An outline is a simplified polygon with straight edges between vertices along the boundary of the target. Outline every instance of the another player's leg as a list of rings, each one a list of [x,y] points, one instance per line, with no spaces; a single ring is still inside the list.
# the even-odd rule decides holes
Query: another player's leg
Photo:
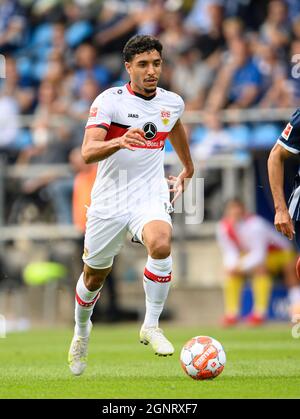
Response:
[[[100,291],[108,274],[111,270],[111,267],[99,270],[93,269],[85,264],[84,266],[84,270],[79,279],[76,288],[75,313],[75,324],[74,335],[71,344],[68,357],[69,367],[74,375],[78,375],[82,374],[87,364],[88,343],[90,334],[92,327],[91,318],[95,304],[100,296]]]
[[[240,304],[242,288],[244,283],[244,278],[240,275],[238,275],[232,272],[227,272],[226,274],[224,286],[224,306],[225,314],[221,324],[225,327],[237,325],[239,319],[240,309]]]
[[[262,324],[266,320],[269,303],[272,289],[272,279],[270,275],[264,266],[256,268],[253,273],[252,285],[253,291],[253,296],[254,304],[252,314],[249,316],[248,321],[249,324],[254,326]]]
[[[146,299],[146,313],[144,322],[140,331],[140,341],[145,344],[150,344],[157,355],[165,356],[174,354],[174,346],[167,340],[159,326],[159,318],[163,310],[165,302],[167,298],[170,286],[172,266],[171,247],[171,226],[166,222],[157,220],[149,222],[144,226],[143,233],[143,240],[148,252],[148,258],[144,273],[144,287]]]
[[[292,261],[292,263],[288,263],[284,268],[284,272],[285,282],[288,288],[289,313],[292,321],[294,320],[299,321],[300,319],[300,277],[298,277],[299,273],[296,276],[296,272],[299,271],[300,258],[298,258],[296,265],[296,270],[295,267],[295,261]]]
[[[289,290],[289,298],[290,308],[291,320],[299,322],[300,320],[300,257],[297,258],[296,265],[296,269],[293,266],[293,271],[290,276],[291,278],[296,271],[297,280],[293,279],[290,283]],[[300,224],[299,220],[294,222],[295,232],[295,240],[298,252],[300,251]]]

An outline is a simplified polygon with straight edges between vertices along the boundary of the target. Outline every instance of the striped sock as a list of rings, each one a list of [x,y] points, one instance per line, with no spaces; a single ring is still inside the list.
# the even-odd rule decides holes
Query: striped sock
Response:
[[[144,272],[144,281],[143,281],[146,300],[146,310],[145,319],[143,324],[143,328],[154,327],[158,327],[159,318],[163,310],[164,305],[167,298],[170,286],[172,265],[172,257],[170,256],[164,259],[154,259],[149,256],[147,262]]]
[[[97,301],[100,296],[100,290],[102,287],[95,291],[89,291],[86,287],[84,283],[83,276],[83,272],[78,281],[76,288],[75,311],[75,334],[82,337],[87,337],[89,334],[89,321],[91,317],[94,307]]]
[[[224,287],[224,301],[225,315],[229,317],[237,317],[240,312],[240,305],[241,295],[242,289],[244,282],[242,277],[237,275],[228,276],[225,280]]]
[[[266,317],[268,308],[270,297],[272,289],[272,280],[269,274],[262,274],[260,275],[255,275],[253,278],[253,288],[254,306],[253,311],[255,315]]]

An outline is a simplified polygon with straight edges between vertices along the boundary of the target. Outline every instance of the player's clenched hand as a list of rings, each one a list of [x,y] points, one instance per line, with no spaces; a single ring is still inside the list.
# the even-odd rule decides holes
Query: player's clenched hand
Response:
[[[275,216],[274,223],[276,230],[280,232],[290,239],[288,240],[293,240],[293,237],[295,233],[293,222],[287,209],[283,210],[281,210],[276,212]]]
[[[172,186],[171,187],[168,192],[173,192],[174,196],[171,202],[172,205],[178,198],[186,189],[191,178],[185,170],[184,170],[177,176],[179,177],[172,176],[170,175],[167,180],[168,184]]]
[[[144,132],[142,129],[138,128],[130,128],[123,136],[119,137],[119,145],[121,149],[128,149],[133,151],[135,150],[135,146],[141,147],[146,145],[146,141],[144,137]]]

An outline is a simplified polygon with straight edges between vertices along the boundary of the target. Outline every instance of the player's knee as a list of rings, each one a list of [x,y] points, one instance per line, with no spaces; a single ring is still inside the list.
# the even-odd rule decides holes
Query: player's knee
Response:
[[[84,282],[87,288],[87,289],[91,291],[96,290],[103,286],[104,283],[106,278],[111,270],[111,268],[109,268],[101,270],[94,270],[90,268],[86,268],[85,270],[84,268]]]
[[[168,257],[171,253],[171,248],[169,240],[165,239],[166,240],[162,239],[160,240],[156,240],[151,244],[150,249],[150,256],[155,259],[164,259]]]
[[[266,265],[264,264],[260,264],[262,265],[259,265],[254,268],[253,267],[252,274],[255,275],[264,275],[268,273],[268,270]]]
[[[225,272],[225,279],[228,280],[234,278],[240,278],[242,275],[237,270],[233,269],[226,269]]]

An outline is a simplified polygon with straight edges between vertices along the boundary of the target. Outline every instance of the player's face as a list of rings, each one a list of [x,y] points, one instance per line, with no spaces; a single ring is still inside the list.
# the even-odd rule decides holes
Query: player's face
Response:
[[[160,55],[157,50],[150,51],[135,55],[131,62],[125,63],[126,69],[130,76],[131,81],[132,89],[137,92],[146,95],[151,95],[155,93],[162,68],[162,60]]]
[[[226,217],[230,219],[233,222],[238,222],[244,218],[245,214],[245,210],[243,206],[237,203],[230,203],[226,209]]]

